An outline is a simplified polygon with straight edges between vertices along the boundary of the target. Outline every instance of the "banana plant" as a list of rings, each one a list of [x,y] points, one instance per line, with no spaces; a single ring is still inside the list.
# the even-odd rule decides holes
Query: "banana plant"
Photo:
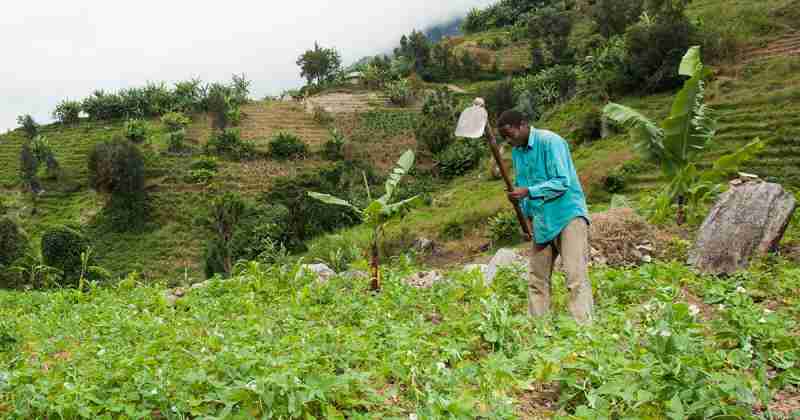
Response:
[[[374,200],[365,176],[364,180],[368,195],[369,203],[365,208],[361,209],[347,201],[328,194],[313,192],[308,192],[309,196],[324,203],[348,207],[354,210],[362,217],[363,223],[370,227],[372,231],[372,235],[370,248],[371,288],[374,292],[380,290],[380,266],[379,243],[384,231],[385,225],[391,220],[401,215],[405,211],[419,202],[419,195],[397,202],[392,202],[399,183],[410,170],[414,164],[415,156],[413,150],[408,150],[402,155],[385,183],[385,194]]]
[[[696,165],[702,152],[706,149],[716,133],[716,122],[705,102],[704,81],[711,71],[702,64],[699,45],[689,49],[682,60],[679,69],[680,75],[689,77],[674,99],[669,116],[658,124],[634,109],[615,103],[609,103],[603,110],[604,117],[620,126],[628,129],[635,148],[648,160],[658,163],[669,182],[663,193],[667,195],[671,203],[677,201],[677,225],[685,223],[685,204],[696,183],[708,178],[710,174],[702,175],[698,170]],[[741,163],[743,156],[751,156],[762,147],[761,141],[757,139],[733,154],[724,156],[714,164],[715,169],[720,166],[729,167],[731,163]]]

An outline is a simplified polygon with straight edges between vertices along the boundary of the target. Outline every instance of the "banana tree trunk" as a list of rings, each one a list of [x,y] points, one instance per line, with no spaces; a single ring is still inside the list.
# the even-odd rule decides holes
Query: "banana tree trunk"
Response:
[[[685,207],[686,201],[686,197],[682,195],[677,197],[677,203],[676,222],[679,227],[686,223]]]
[[[371,259],[370,263],[371,279],[371,291],[380,291],[380,261],[378,244],[377,240],[372,242],[371,249]]]

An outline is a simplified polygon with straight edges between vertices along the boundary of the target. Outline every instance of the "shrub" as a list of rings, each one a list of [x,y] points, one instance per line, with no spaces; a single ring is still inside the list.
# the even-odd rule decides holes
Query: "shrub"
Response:
[[[620,171],[615,171],[608,174],[603,181],[603,186],[605,190],[611,194],[618,194],[624,192],[627,185],[626,177],[624,173]]]
[[[0,217],[0,271],[6,271],[15,261],[23,256],[29,248],[27,235],[19,226],[15,221],[8,217]]]
[[[624,37],[616,36],[610,39],[603,45],[594,49],[577,69],[577,90],[583,95],[592,96],[597,100],[607,100],[612,94],[622,94],[626,92],[628,68],[627,57],[628,53]]]
[[[185,182],[189,183],[200,184],[205,184],[207,183],[216,176],[217,172],[212,170],[206,169],[191,169],[184,178]]]
[[[89,247],[89,242],[85,236],[77,230],[66,226],[60,226],[49,230],[44,233],[41,239],[41,252],[44,263],[49,266],[54,267],[62,271],[66,284],[73,285],[77,284],[82,269],[81,253],[86,252]]]
[[[417,141],[433,154],[437,154],[441,152],[454,141],[454,132],[457,120],[456,117],[456,102],[454,97],[450,91],[446,89],[438,89],[427,96],[423,105],[422,112],[422,116],[415,131]]]
[[[146,139],[148,131],[148,127],[147,123],[143,120],[137,119],[132,119],[127,121],[126,122],[124,128],[125,138],[133,142],[137,143],[141,143]]]
[[[587,143],[601,138],[602,130],[602,112],[598,109],[593,109],[579,117],[578,127],[574,132],[576,139],[579,143]]]
[[[180,112],[171,112],[161,117],[161,121],[166,127],[168,131],[176,131],[185,129],[191,122],[190,118],[189,118]]]
[[[253,144],[242,140],[239,129],[230,128],[214,134],[211,138],[206,146],[207,152],[226,157],[230,159],[239,160],[250,159],[258,155]]]
[[[190,165],[190,170],[206,170],[215,172],[218,170],[219,164],[216,158],[208,156],[204,156],[194,160]]]
[[[53,113],[53,117],[62,124],[67,125],[75,124],[79,122],[82,107],[81,102],[65,100],[58,104]]]
[[[519,99],[516,107],[525,113],[532,113],[531,118],[537,120],[547,108],[572,97],[576,93],[577,79],[577,72],[574,66],[560,65],[551,67],[536,74],[513,80],[515,97]]]
[[[513,108],[515,104],[513,94],[514,92],[512,79],[505,79],[502,81],[488,85],[479,90],[478,96],[484,98],[486,103],[486,108],[492,119],[496,119],[502,112]]]
[[[638,20],[642,13],[644,4],[643,0],[597,0],[591,10],[591,16],[600,34],[607,38],[624,33],[627,28]]]
[[[181,130],[172,131],[166,134],[167,141],[168,147],[168,151],[174,153],[179,153],[183,152],[186,148],[185,139],[186,131],[183,129],[179,129]]]
[[[465,230],[463,224],[459,221],[447,221],[443,226],[441,230],[440,235],[441,239],[446,240],[455,240],[463,238],[465,234]]]
[[[31,115],[27,114],[26,115],[17,117],[17,122],[21,127],[26,136],[30,139],[33,139],[38,134],[39,126],[35,121]]]
[[[413,101],[414,97],[413,92],[407,79],[404,79],[388,84],[386,91],[392,104],[400,106],[406,106]]]
[[[690,45],[693,31],[691,23],[684,17],[668,19],[661,19],[653,23],[641,22],[629,28],[626,34],[626,42],[628,53],[627,61],[630,74],[628,80],[628,89],[649,92],[667,90],[680,86],[682,78],[678,74],[678,66],[684,54]]]
[[[111,195],[105,210],[110,218],[114,229],[120,231],[130,230],[140,225],[146,218],[148,211],[144,186],[144,158],[140,150],[128,140],[120,139],[116,139],[97,144],[92,150],[88,161],[90,186],[96,190]]]
[[[41,186],[37,174],[39,163],[31,147],[30,142],[24,142],[21,148],[20,157],[20,178],[26,189],[33,193],[37,193],[41,190]]]
[[[463,175],[479,165],[481,157],[483,153],[482,142],[478,141],[460,140],[449,145],[443,152],[437,154],[435,160],[439,175],[446,179],[454,178]]]
[[[504,243],[511,242],[518,238],[520,230],[519,223],[514,213],[509,211],[504,211],[489,219],[489,231],[491,240],[495,243]]]
[[[293,134],[286,132],[279,132],[269,141],[269,153],[272,158],[283,160],[305,156],[309,150],[306,145],[300,138]]]
[[[328,141],[324,144],[323,149],[323,154],[326,159],[333,161],[343,159],[343,149],[345,142],[345,136],[335,128],[330,129],[330,136]]]

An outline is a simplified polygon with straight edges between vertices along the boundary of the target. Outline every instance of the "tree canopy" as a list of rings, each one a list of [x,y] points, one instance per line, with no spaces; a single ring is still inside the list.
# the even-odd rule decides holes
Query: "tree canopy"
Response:
[[[296,63],[301,69],[301,76],[307,79],[308,84],[322,84],[333,79],[337,73],[341,68],[341,58],[339,52],[334,48],[324,48],[315,42],[314,48],[306,51],[299,57]]]

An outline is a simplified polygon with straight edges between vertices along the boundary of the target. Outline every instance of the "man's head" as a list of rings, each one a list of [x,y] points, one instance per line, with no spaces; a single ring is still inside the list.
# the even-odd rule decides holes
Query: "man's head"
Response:
[[[501,135],[506,138],[515,146],[521,146],[527,144],[530,133],[530,129],[528,121],[521,112],[514,110],[507,110],[501,114],[498,120],[498,129]]]

